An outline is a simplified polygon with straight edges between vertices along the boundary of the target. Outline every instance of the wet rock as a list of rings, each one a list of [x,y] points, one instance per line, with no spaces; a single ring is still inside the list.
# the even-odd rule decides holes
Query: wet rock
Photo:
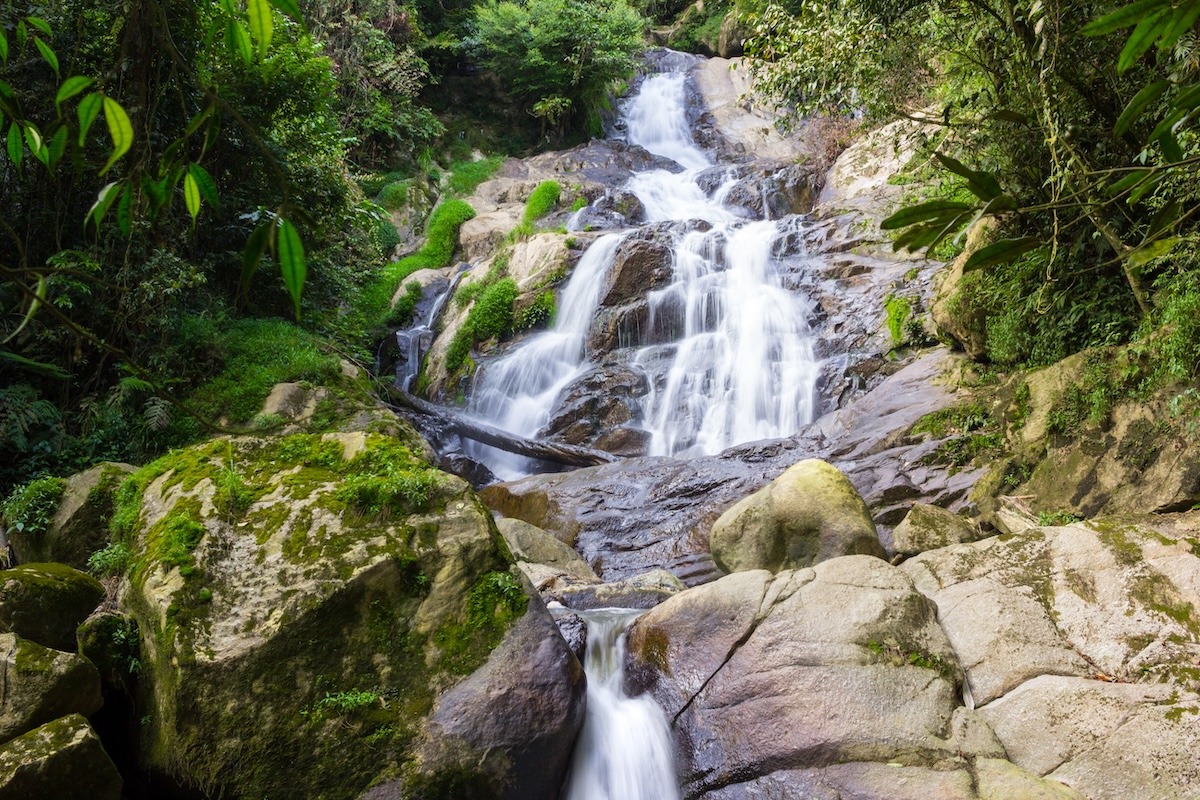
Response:
[[[516,519],[500,518],[496,523],[513,556],[517,560],[551,567],[558,571],[582,580],[598,581],[597,577],[584,560],[571,548],[549,533],[532,525]]]
[[[603,227],[629,227],[645,220],[645,209],[640,199],[632,193],[619,189],[609,191],[592,203],[589,209],[590,215],[585,215],[580,223],[585,227],[590,223],[594,224],[596,220],[592,215],[608,220],[619,221],[621,225],[607,225]]]
[[[914,503],[906,516],[893,532],[894,552],[903,555],[913,555],[930,550],[980,539],[982,534],[978,527],[958,515],[943,509],[923,503]]]
[[[624,241],[618,248],[611,268],[607,274],[601,293],[600,305],[604,307],[618,306],[635,299],[643,298],[647,292],[665,285],[671,280],[673,260],[671,249],[663,242],[638,238],[631,238]]]
[[[550,152],[522,160],[510,159],[502,168],[498,176],[536,183],[548,179],[583,181],[603,187],[616,187],[625,183],[634,173],[654,169],[666,169],[675,172],[683,169],[671,159],[651,154],[642,147],[611,139],[595,139],[569,150]]]
[[[583,663],[586,653],[588,630],[586,621],[580,616],[567,610],[561,608],[554,611],[555,622],[568,647],[580,662]]]
[[[832,465],[818,459],[805,459],[792,466],[764,488],[737,503],[713,524],[710,545],[715,562],[726,572],[761,569],[774,572],[808,566],[842,555],[861,554],[886,557],[867,507],[848,479]]]
[[[122,780],[95,733],[81,715],[73,714],[44,725],[0,746],[0,797],[29,800],[117,800],[121,797]]]
[[[649,448],[652,437],[651,433],[643,429],[620,426],[603,432],[595,438],[593,444],[595,448],[621,457],[630,458],[645,455]]]
[[[644,375],[628,367],[616,364],[596,366],[586,372],[565,388],[543,430],[543,435],[571,444],[592,446],[603,450],[597,438],[607,433],[610,446],[630,445],[634,440],[617,436],[613,430],[641,416],[638,399],[646,394],[648,387]]]
[[[0,634],[0,671],[4,677],[0,684],[0,745],[39,726],[69,714],[89,715],[99,709],[102,704],[100,678],[95,666],[80,656],[47,648],[11,633]]]
[[[76,628],[99,605],[105,594],[104,587],[92,577],[65,565],[54,563],[31,563],[0,572],[0,632],[12,632],[23,638],[57,650],[74,651],[76,646]]]
[[[67,479],[62,498],[47,530],[36,536],[24,535],[11,537],[11,542],[19,563],[40,562],[60,562],[81,570],[87,569],[87,561],[91,554],[108,544],[109,534],[107,519],[112,510],[112,499],[115,489],[126,476],[134,471],[134,467],[122,463],[104,462]]]
[[[585,610],[601,608],[650,608],[679,593],[685,588],[681,580],[666,570],[659,569],[618,581],[591,585],[570,587],[556,594],[556,599],[569,608]]]
[[[960,756],[1003,757],[1003,749],[976,715],[958,706],[958,684],[962,677],[949,642],[937,624],[935,606],[919,594],[905,574],[872,556],[852,556],[825,561],[816,567],[772,574],[764,570],[737,573],[682,593],[646,613],[629,631],[627,664],[631,686],[649,689],[673,722],[684,797],[698,797],[731,783],[749,781],[785,771],[828,767],[842,762],[875,761],[917,768],[962,764]]]
[[[755,166],[754,170],[742,177],[730,190],[726,199],[727,205],[742,209],[755,219],[775,219],[792,214],[804,214],[811,211],[820,188],[821,175],[814,175],[811,167],[801,164],[768,164]]]

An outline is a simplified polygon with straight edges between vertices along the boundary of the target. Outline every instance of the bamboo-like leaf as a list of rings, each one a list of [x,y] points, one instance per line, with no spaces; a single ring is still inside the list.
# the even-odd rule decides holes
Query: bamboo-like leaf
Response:
[[[1151,174],[1151,171],[1143,169],[1131,172],[1119,180],[1110,185],[1107,189],[1107,193],[1111,196],[1117,196],[1135,186],[1141,181]]]
[[[1081,33],[1088,36],[1096,36],[1105,35],[1137,24],[1156,9],[1170,7],[1171,0],[1139,0],[1127,5],[1097,19],[1082,28]]]
[[[70,376],[62,367],[52,364],[36,361],[9,351],[0,351],[0,359],[16,365],[17,367],[55,379],[65,379]]]
[[[1172,200],[1156,213],[1149,224],[1145,240],[1151,240],[1164,231],[1175,226],[1180,221],[1181,203],[1177,200]]]
[[[1165,256],[1180,242],[1181,237],[1175,236],[1138,247],[1126,256],[1127,262],[1132,269],[1139,270],[1152,260]]]
[[[98,92],[93,92],[82,99],[77,110],[77,114],[79,121],[79,133],[78,142],[80,147],[84,146],[86,137],[101,109],[103,101],[103,95]]]
[[[234,0],[219,0],[222,7],[229,16],[237,16],[239,12],[233,1]]]
[[[1200,17],[1200,2],[1191,1],[1176,9],[1173,19],[1170,26],[1159,39],[1159,45],[1164,51],[1173,47],[1184,33],[1190,30]]]
[[[90,219],[98,231],[104,217],[111,206],[121,193],[122,189],[120,182],[114,181],[103,187],[98,193],[97,198],[85,217],[85,223]]]
[[[885,230],[892,230],[902,228],[916,223],[939,219],[948,219],[961,213],[972,211],[975,207],[968,203],[940,200],[934,200],[901,209],[881,222],[881,228]]]
[[[20,169],[23,159],[24,145],[20,129],[17,123],[13,122],[10,126],[7,136],[7,153],[15,168]]]
[[[0,62],[7,66],[9,48],[9,44],[7,38],[6,32],[0,29]]]
[[[24,126],[24,138],[32,154],[44,165],[48,165],[48,155],[45,150],[44,141],[42,136],[36,125],[30,122],[26,122]]]
[[[16,39],[19,49],[24,47],[28,37],[28,32],[26,24],[24,20],[19,20],[16,29]]]
[[[1174,134],[1170,132],[1166,132],[1158,138],[1158,143],[1169,163],[1176,163],[1184,160],[1184,153],[1181,146]]]
[[[955,159],[940,153],[933,153],[935,157],[943,167],[958,175],[967,181],[969,190],[983,201],[987,202],[1002,194],[1002,190],[998,182],[992,174],[971,169]]]
[[[1188,116],[1188,111],[1183,109],[1176,109],[1163,118],[1150,134],[1147,141],[1153,141],[1157,140],[1162,136],[1169,133],[1181,122]]]
[[[131,235],[132,227],[132,207],[133,191],[126,191],[121,194],[119,203],[117,205],[117,218],[118,226],[123,235],[127,237]]]
[[[34,296],[31,300],[30,306],[22,321],[16,329],[7,337],[3,340],[0,344],[6,344],[17,336],[28,324],[44,302],[46,298],[46,284],[44,275],[39,274],[37,284],[34,291]]]
[[[247,9],[251,36],[256,42],[260,58],[265,56],[268,51],[272,36],[272,10],[269,0],[248,0]]]
[[[963,267],[964,273],[1004,263],[1009,263],[1015,260],[1021,255],[1042,245],[1044,241],[1035,237],[1024,237],[1012,239],[1003,239],[986,246],[977,251],[969,257]]]
[[[51,139],[47,149],[49,160],[47,166],[53,171],[65,152],[68,136],[68,129],[64,126],[60,126]]]
[[[303,245],[298,233],[292,224],[284,218],[279,218],[276,239],[276,253],[284,284],[292,298],[294,303],[296,318],[299,319],[301,314],[301,296],[306,277],[307,270]]]
[[[103,175],[126,153],[130,150],[133,142],[133,129],[130,119],[120,104],[105,95],[102,101],[106,121],[113,144],[113,150],[108,161],[99,174]]]
[[[60,87],[56,95],[55,104],[59,114],[61,115],[61,104],[67,100],[77,95],[93,83],[92,79],[84,76],[72,76],[65,80]]]
[[[219,206],[219,195],[214,180],[205,168],[198,164],[191,164],[189,167],[189,174],[193,177],[203,198],[211,205],[215,208]]]
[[[52,69],[57,76],[59,72],[59,61],[57,56],[51,47],[38,37],[34,37],[34,41],[35,45],[47,63]]]
[[[1185,113],[1189,113],[1197,108],[1200,104],[1200,84],[1195,84],[1184,90],[1176,97],[1172,103],[1172,108]]]
[[[1160,80],[1142,88],[1129,103],[1119,117],[1114,127],[1114,133],[1119,136],[1125,133],[1130,127],[1144,112],[1149,105],[1157,101],[1169,87],[1170,83],[1165,80]],[[1200,2],[1196,5],[1200,8]]]
[[[303,26],[304,22],[302,14],[297,0],[270,0],[271,4]]]
[[[1166,173],[1161,171],[1154,173],[1141,183],[1131,192],[1127,202],[1131,205],[1138,203],[1148,193],[1158,186],[1166,176]]]
[[[186,208],[192,219],[194,224],[200,210],[201,204],[201,194],[199,186],[189,166],[188,172],[184,176],[184,195]]]
[[[52,29],[48,22],[37,16],[28,16],[24,19],[28,24],[47,36],[52,36]]]
[[[240,292],[243,296],[248,293],[249,283],[261,263],[262,257],[266,250],[272,227],[271,221],[264,220],[258,224],[249,237],[242,256],[243,265]]]
[[[244,63],[249,64],[253,59],[253,48],[249,34],[239,21],[229,20],[226,26],[226,44],[228,49],[241,57]]]
[[[1161,29],[1170,22],[1170,8],[1163,8],[1140,21],[1128,38],[1118,58],[1117,65],[1118,73],[1124,73],[1134,65],[1153,45],[1162,31]]]

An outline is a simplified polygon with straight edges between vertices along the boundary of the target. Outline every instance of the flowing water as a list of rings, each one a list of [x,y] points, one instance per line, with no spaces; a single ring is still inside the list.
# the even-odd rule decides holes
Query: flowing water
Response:
[[[600,609],[578,612],[588,624],[588,638],[585,669],[587,676],[587,715],[577,744],[564,800],[678,800],[679,794],[674,773],[670,727],[662,709],[648,696],[629,698],[623,690],[623,672],[625,629],[642,611],[623,609]]]
[[[685,71],[649,75],[620,111],[627,140],[681,164],[683,171],[651,170],[634,175],[625,188],[643,203],[648,223],[666,224],[673,242],[672,281],[650,295],[649,341],[668,342],[639,348],[629,363],[647,374],[650,390],[643,400],[641,425],[650,433],[650,455],[686,456],[716,453],[738,443],[787,436],[814,417],[814,389],[819,370],[806,321],[811,312],[808,301],[785,290],[770,252],[783,227],[768,220],[752,221],[723,202],[737,180],[736,169],[728,169],[714,189],[701,175],[712,175],[714,160],[694,143],[689,128]],[[574,271],[560,299],[556,328],[534,337],[482,369],[470,404],[472,414],[519,435],[535,438],[550,417],[560,393],[589,368],[586,335],[596,313],[605,277],[627,232],[604,235],[591,246]],[[474,451],[500,478],[511,479],[530,472],[530,462],[486,447]]]

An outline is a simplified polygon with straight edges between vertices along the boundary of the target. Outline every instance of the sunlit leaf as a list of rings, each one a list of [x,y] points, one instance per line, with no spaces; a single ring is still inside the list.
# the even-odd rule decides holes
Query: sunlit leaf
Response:
[[[98,230],[106,213],[120,194],[122,190],[120,182],[111,182],[102,188],[98,193],[97,198],[85,217],[85,222],[91,220]]]
[[[966,180],[970,191],[982,200],[989,201],[1002,194],[1002,190],[997,180],[992,174],[971,169],[952,157],[939,153],[934,153],[934,157],[942,166]]]
[[[1176,236],[1154,242],[1140,247],[1132,251],[1126,256],[1129,266],[1135,270],[1139,270],[1152,261],[1166,255],[1180,243],[1181,237]]]
[[[1106,192],[1112,196],[1116,196],[1132,188],[1151,174],[1151,170],[1135,170],[1109,186]]]
[[[1118,9],[1095,20],[1081,29],[1082,34],[1090,36],[1101,36],[1137,24],[1156,9],[1169,7],[1171,0],[1138,0],[1138,1]]]
[[[133,129],[130,119],[119,103],[104,95],[103,100],[103,108],[111,139],[113,143],[113,150],[108,161],[99,174],[103,175],[124,155],[130,150],[133,142]]]
[[[29,25],[35,28],[47,36],[52,36],[52,31],[51,27],[46,21],[39,17],[33,16],[28,16],[24,19]]]
[[[967,260],[963,267],[963,273],[1014,261],[1021,255],[1040,246],[1044,243],[1041,239],[1034,237],[1024,237],[1012,239],[1003,239],[988,245],[973,253]]]
[[[1148,85],[1138,92],[1122,112],[1114,127],[1114,133],[1119,136],[1126,132],[1130,127],[1144,112],[1148,106],[1158,100],[1169,87],[1170,83],[1164,79]],[[1200,2],[1196,5],[1200,8]]]
[[[257,45],[259,56],[264,58],[268,51],[272,35],[272,9],[269,0],[248,0],[247,8],[248,12],[250,32]]]
[[[201,194],[199,186],[190,169],[190,167],[184,178],[184,192],[185,204],[188,212],[192,218],[194,223],[199,213],[201,205]]]
[[[301,296],[306,277],[307,270],[303,245],[298,232],[288,220],[280,218],[276,238],[276,253],[284,283],[294,302],[296,318],[299,319],[301,312]]]
[[[1130,68],[1152,47],[1165,26],[1170,23],[1170,8],[1164,8],[1141,20],[1129,36],[1123,49],[1118,58],[1117,67],[1118,73],[1124,73]]]
[[[198,164],[191,164],[188,169],[189,173],[195,181],[204,200],[214,207],[219,206],[219,197],[214,180],[205,168]]]
[[[950,218],[963,212],[972,211],[975,207],[968,203],[940,200],[934,200],[901,209],[881,222],[881,228],[885,230],[893,230],[920,222],[937,219]]]
[[[48,162],[48,157],[44,150],[44,144],[42,136],[38,129],[34,124],[27,122],[24,127],[25,140],[31,152],[38,160],[44,164]]]
[[[52,69],[56,75],[59,73],[59,62],[57,56],[51,47],[40,38],[35,37],[34,40],[35,45],[47,63]]]
[[[271,4],[287,15],[291,17],[303,26],[304,22],[297,0],[270,0]]]
[[[60,87],[56,95],[55,104],[59,114],[61,115],[61,104],[67,100],[77,95],[93,83],[92,79],[87,77],[79,76],[73,76],[65,80]]]
[[[230,19],[226,26],[226,44],[229,50],[239,55],[245,64],[249,64],[253,59],[253,48],[249,34],[239,22]]]
[[[46,286],[45,277],[39,274],[37,284],[34,291],[34,296],[31,300],[30,306],[21,322],[15,330],[0,343],[1,344],[6,344],[17,336],[28,324],[32,319],[46,299]]]
[[[84,146],[86,137],[101,109],[103,101],[103,95],[98,92],[94,92],[82,98],[77,110],[77,114],[79,121],[79,133],[78,142],[80,146]]]

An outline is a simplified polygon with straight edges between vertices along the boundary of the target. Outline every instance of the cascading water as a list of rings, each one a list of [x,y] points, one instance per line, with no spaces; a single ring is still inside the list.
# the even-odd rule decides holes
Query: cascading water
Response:
[[[737,180],[736,169],[727,169],[714,189],[712,185],[713,160],[694,143],[688,127],[686,72],[674,71],[649,76],[620,110],[627,141],[681,164],[683,171],[651,170],[634,175],[624,187],[641,201],[648,221],[671,231],[673,258],[671,284],[649,294],[649,341],[670,343],[641,346],[629,362],[647,374],[650,390],[643,399],[641,426],[650,432],[649,454],[685,456],[716,453],[734,444],[789,435],[814,417],[814,389],[819,370],[806,323],[810,310],[806,300],[785,290],[770,253],[782,227],[770,221],[751,221],[724,202]],[[555,329],[534,337],[481,370],[471,404],[471,412],[513,433],[534,438],[549,418],[561,391],[587,369],[586,337],[598,307],[603,280],[626,233],[602,236],[584,255],[563,292]],[[500,478],[511,479],[529,472],[528,461],[489,449],[474,451]]]
[[[587,716],[577,745],[564,800],[678,800],[679,794],[673,768],[670,727],[661,708],[648,696],[632,698],[625,695],[623,687],[624,635],[627,627],[642,611],[623,609],[600,609],[578,612],[588,624],[588,638],[585,669],[587,676]]]

